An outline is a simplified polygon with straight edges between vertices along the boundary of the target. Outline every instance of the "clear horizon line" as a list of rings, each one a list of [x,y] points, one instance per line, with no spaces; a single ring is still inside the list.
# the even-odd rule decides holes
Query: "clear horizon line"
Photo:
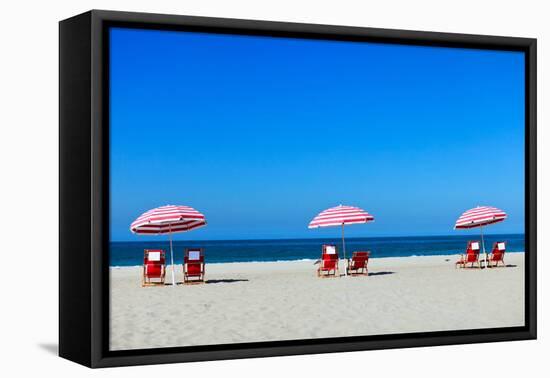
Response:
[[[231,239],[224,238],[218,239],[207,239],[173,240],[175,242],[181,241],[192,242],[224,241],[249,241],[272,240],[309,240],[332,239],[341,239],[341,237],[294,237],[292,238],[253,238],[245,239],[241,238]],[[455,237],[466,236],[471,234],[464,234],[460,235],[454,234],[443,234],[435,235],[404,235],[398,236],[394,235],[384,236],[363,236],[359,237],[355,236],[346,237],[346,240],[351,239],[363,239],[386,238],[400,238],[423,237],[445,237],[450,236]],[[109,240],[109,242],[136,242],[140,243],[145,242],[155,242],[159,239],[146,239],[142,240]],[[525,235],[525,233],[512,232],[514,233],[489,233],[483,235],[485,236],[512,235]],[[165,235],[156,235],[159,236],[167,236]]]

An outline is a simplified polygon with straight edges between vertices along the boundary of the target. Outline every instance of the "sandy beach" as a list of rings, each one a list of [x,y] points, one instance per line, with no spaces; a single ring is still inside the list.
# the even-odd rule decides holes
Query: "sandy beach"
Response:
[[[111,267],[111,350],[216,344],[399,333],[519,326],[524,325],[524,253],[508,253],[505,259],[509,267],[492,269],[455,269],[454,263],[459,256],[434,256],[370,259],[368,277],[349,277],[318,279],[315,274],[317,266],[312,260],[303,261],[206,264],[206,284],[141,288],[141,267]],[[182,281],[182,266],[176,265],[176,281]],[[166,280],[170,283],[170,267]]]

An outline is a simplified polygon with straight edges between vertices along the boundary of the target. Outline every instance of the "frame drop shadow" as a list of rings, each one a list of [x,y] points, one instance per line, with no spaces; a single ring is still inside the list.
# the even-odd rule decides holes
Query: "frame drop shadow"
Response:
[[[57,343],[39,343],[37,346],[41,349],[49,353],[57,356],[59,352],[59,348]]]

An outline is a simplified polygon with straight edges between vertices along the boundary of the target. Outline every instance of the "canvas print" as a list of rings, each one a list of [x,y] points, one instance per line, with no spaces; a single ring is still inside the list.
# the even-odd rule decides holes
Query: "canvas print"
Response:
[[[109,134],[110,144],[109,347],[112,351],[225,344],[516,327],[525,325],[525,57],[521,52],[376,43],[136,29],[112,27],[109,31]]]

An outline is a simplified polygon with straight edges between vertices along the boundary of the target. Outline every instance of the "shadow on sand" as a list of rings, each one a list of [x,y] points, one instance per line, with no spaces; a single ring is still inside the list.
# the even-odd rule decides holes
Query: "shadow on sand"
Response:
[[[379,276],[386,275],[395,274],[395,272],[389,271],[383,271],[379,272],[369,272],[368,276]]]
[[[207,284],[226,283],[243,282],[247,282],[250,280],[246,279],[215,279],[213,280],[206,280],[205,283]]]

